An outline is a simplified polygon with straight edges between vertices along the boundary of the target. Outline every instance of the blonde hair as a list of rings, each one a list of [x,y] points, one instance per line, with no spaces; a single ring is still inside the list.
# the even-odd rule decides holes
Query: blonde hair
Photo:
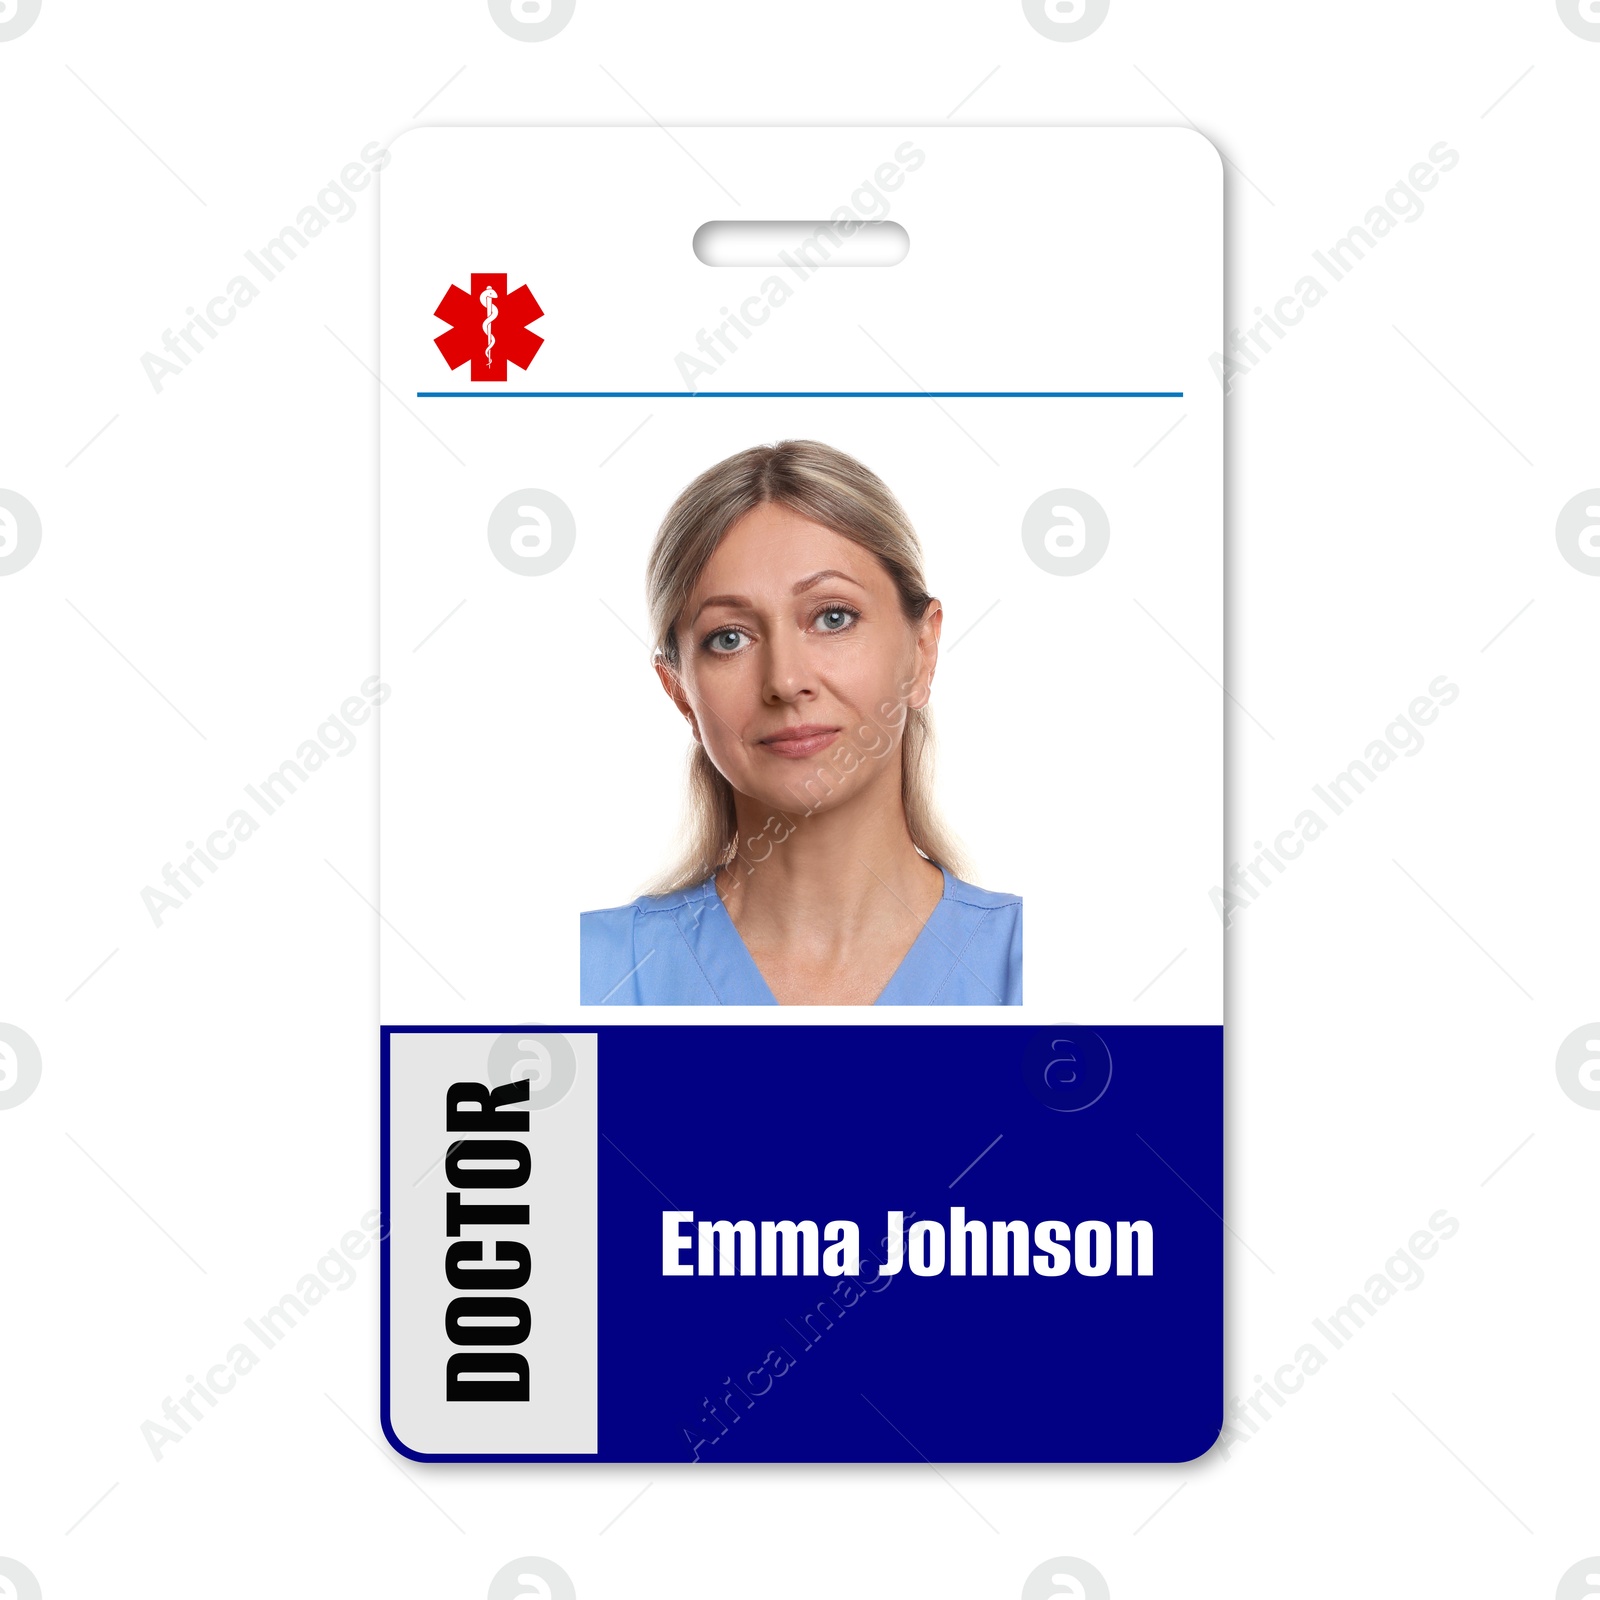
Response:
[[[647,567],[647,595],[656,653],[677,674],[682,659],[675,623],[712,555],[735,522],[763,503],[780,503],[872,553],[894,581],[907,622],[920,624],[931,600],[923,577],[921,545],[905,511],[882,480],[846,453],[813,440],[789,440],[748,448],[705,470],[680,493],[658,529]],[[697,740],[690,754],[687,815],[680,860],[648,890],[658,895],[697,884],[734,859],[739,844],[734,791]],[[901,802],[910,836],[920,853],[957,876],[964,876],[960,848],[938,815],[933,799],[933,731],[926,706],[907,710],[901,745]]]

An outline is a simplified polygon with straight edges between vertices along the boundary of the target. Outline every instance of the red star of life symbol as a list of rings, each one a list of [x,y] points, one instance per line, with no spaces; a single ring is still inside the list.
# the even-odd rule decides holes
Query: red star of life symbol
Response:
[[[506,273],[472,273],[469,293],[453,283],[435,310],[435,316],[452,324],[450,330],[434,340],[452,371],[470,361],[473,382],[506,380],[508,361],[525,371],[544,341],[526,326],[544,315],[526,283],[510,293]]]

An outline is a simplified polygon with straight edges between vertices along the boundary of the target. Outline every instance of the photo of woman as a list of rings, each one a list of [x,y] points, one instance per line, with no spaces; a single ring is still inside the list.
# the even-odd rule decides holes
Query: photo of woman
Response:
[[[920,543],[902,506],[884,483],[853,457],[819,442],[792,440],[742,450],[702,473],[680,493],[659,528],[647,566],[656,676],[690,733],[689,810],[680,860],[633,903],[581,915],[580,996],[585,1005],[1020,1005],[1022,1001],[1021,899],[963,882],[961,856],[932,803],[931,699],[943,610],[926,589]]]

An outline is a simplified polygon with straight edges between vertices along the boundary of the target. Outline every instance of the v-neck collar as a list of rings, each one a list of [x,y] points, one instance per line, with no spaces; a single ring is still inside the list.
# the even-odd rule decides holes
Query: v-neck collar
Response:
[[[696,902],[693,915],[707,917],[717,934],[708,948],[702,947],[698,954],[703,973],[722,1004],[779,1004],[720,896],[714,874],[687,896]],[[910,975],[921,969],[938,970],[937,950],[941,945],[950,958],[947,964],[953,966],[960,958],[941,938],[935,924],[942,920],[956,883],[949,870],[940,865],[943,882],[941,897],[923,924],[909,949],[872,1005],[916,1003],[912,997],[895,995],[896,987],[908,988]]]

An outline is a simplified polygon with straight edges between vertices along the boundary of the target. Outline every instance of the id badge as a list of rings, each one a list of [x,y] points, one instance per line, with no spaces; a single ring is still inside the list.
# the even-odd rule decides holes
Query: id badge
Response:
[[[380,964],[384,1427],[396,1450],[427,1461],[1182,1461],[1206,1452],[1222,1427],[1223,698],[1222,179],[1216,150],[1181,128],[419,128],[400,138],[381,181]]]

